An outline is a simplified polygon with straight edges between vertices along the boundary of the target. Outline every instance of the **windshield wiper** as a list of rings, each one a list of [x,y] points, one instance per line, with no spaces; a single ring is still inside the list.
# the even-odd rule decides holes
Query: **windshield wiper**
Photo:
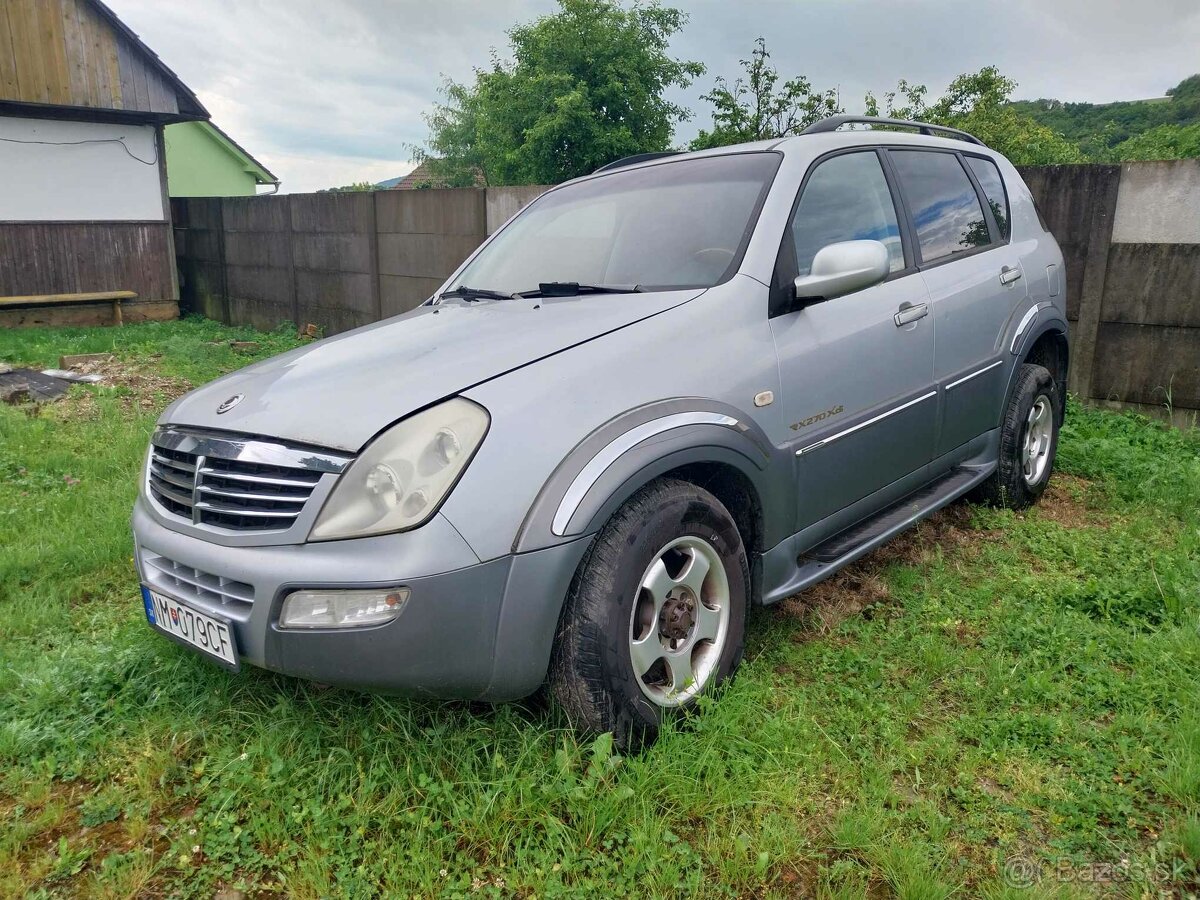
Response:
[[[556,282],[539,283],[538,289],[534,290],[517,292],[520,297],[559,297],[576,296],[582,294],[620,294],[642,292],[646,290],[639,285],[633,284],[618,285],[614,284],[588,284],[576,282]]]
[[[439,295],[438,299],[460,298],[468,302],[472,302],[481,299],[488,299],[503,300],[514,299],[516,295],[509,293],[480,288],[473,288],[464,285],[460,285],[454,289],[446,291]]]

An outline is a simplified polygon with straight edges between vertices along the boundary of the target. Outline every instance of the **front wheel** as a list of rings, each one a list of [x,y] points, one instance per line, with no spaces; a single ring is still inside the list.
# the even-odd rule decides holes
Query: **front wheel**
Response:
[[[1014,390],[1007,405],[1001,425],[999,456],[997,471],[976,491],[976,498],[994,505],[1014,509],[1022,509],[1036,502],[1047,487],[1053,468],[1057,447],[1062,399],[1051,373],[1042,366],[1025,364],[1020,367]]]
[[[741,537],[730,514],[715,496],[691,483],[667,479],[651,483],[627,501],[601,530],[577,571],[563,610],[550,669],[551,692],[574,726],[589,732],[612,731],[619,746],[631,750],[653,739],[663,719],[695,704],[696,698],[733,674],[742,657],[750,571]]]

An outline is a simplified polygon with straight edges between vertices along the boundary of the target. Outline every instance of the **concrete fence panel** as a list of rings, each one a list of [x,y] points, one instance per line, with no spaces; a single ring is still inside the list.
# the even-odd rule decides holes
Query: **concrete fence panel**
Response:
[[[329,333],[344,331],[378,320],[380,313],[377,294],[375,255],[375,207],[372,193],[323,193],[291,196],[290,239],[296,303],[293,322],[322,324]]]
[[[486,237],[487,191],[473,188],[375,192],[381,315],[385,318],[414,308],[426,299],[441,283]]]
[[[509,219],[551,187],[547,185],[527,185],[489,188],[486,193],[486,226],[487,234],[492,234]]]
[[[1116,243],[1200,244],[1200,198],[1196,195],[1200,185],[1200,159],[1127,163],[1122,166],[1112,239]]]
[[[1089,165],[1028,168],[1021,170],[1064,251],[1072,332],[1071,389],[1082,398],[1111,406],[1132,408],[1182,424],[1192,424],[1200,407],[1200,159],[1165,162],[1140,162],[1114,166]]]
[[[295,320],[294,272],[292,263],[290,240],[291,221],[289,196],[222,198],[221,205],[224,245],[225,288],[229,322],[269,330],[282,321]]]

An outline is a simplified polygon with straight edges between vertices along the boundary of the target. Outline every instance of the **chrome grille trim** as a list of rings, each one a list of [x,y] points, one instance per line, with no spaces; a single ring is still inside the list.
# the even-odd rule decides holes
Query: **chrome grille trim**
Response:
[[[170,426],[162,426],[154,433],[153,444],[161,450],[180,452],[193,456],[203,456],[219,459],[298,469],[321,473],[341,473],[351,461],[352,456],[331,451],[299,447],[262,439]]]
[[[200,473],[204,476],[213,476],[237,481],[250,482],[274,485],[284,487],[300,487],[309,489],[318,482],[319,476],[312,480],[305,480],[272,476],[249,475],[226,469],[216,469],[209,466],[203,466]]]
[[[175,469],[187,473],[194,473],[195,469],[194,465],[189,464],[173,459],[168,458],[158,453],[153,453],[152,457],[152,461],[162,467]]]
[[[255,599],[252,585],[222,576],[214,575],[174,561],[162,556],[143,554],[143,562],[150,585],[184,601],[197,601],[210,608],[244,611],[249,609]]]
[[[282,494],[277,495],[222,489],[217,488],[207,484],[202,484],[196,489],[202,494],[248,500],[260,500],[286,502],[290,502],[302,504],[307,501],[307,495],[301,495],[291,496]]]
[[[193,504],[193,508],[197,510],[228,514],[268,518],[285,518],[293,521],[299,513],[299,509],[289,511],[262,509],[257,509],[249,507],[227,506],[206,501],[199,501]]]
[[[186,491],[190,492],[194,485],[194,474],[189,477],[185,477],[178,474],[173,474],[171,470],[166,470],[161,467],[155,468],[156,464],[152,462],[151,467],[151,471],[155,477],[162,481],[180,488]]]
[[[147,495],[167,515],[189,523],[230,532],[283,532],[294,526],[320,482],[329,473],[341,473],[350,463],[352,456],[258,440],[164,426],[153,435],[146,481]]]

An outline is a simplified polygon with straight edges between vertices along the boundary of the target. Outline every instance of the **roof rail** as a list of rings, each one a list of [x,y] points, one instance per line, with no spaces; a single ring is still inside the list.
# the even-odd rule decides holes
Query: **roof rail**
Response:
[[[632,155],[611,162],[596,169],[592,174],[596,174],[655,159],[675,155],[677,155],[683,151],[663,151],[661,152],[651,152]]]
[[[863,124],[906,127],[918,129],[920,134],[930,136],[938,132],[981,146],[986,146],[983,141],[967,132],[955,128],[917,121],[880,117],[845,115],[836,115],[821,120],[807,127],[801,134],[831,133],[846,124]]]

